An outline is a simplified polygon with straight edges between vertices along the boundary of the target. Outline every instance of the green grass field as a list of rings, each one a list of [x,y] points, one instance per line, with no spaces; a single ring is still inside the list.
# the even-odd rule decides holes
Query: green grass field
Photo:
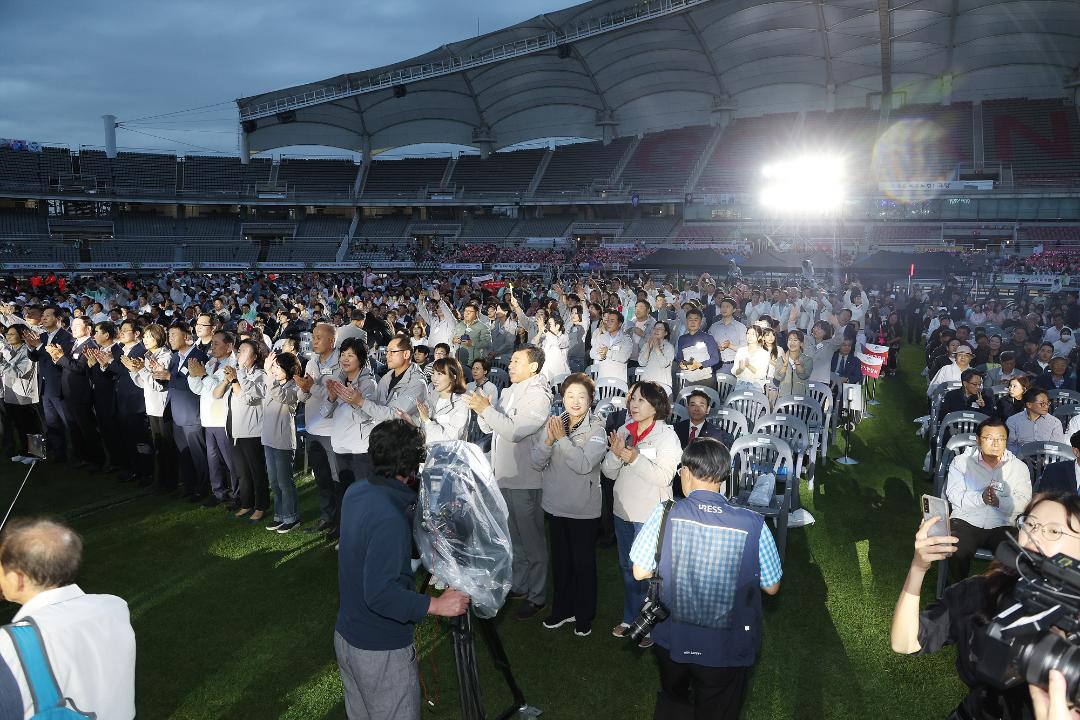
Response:
[[[80,585],[88,592],[117,594],[129,602],[138,643],[137,704],[140,718],[345,718],[331,640],[337,607],[336,554],[333,548],[300,533],[278,536],[223,512],[156,495],[142,495],[108,477],[90,477],[45,465],[36,470],[15,514],[63,514],[83,535],[87,547]],[[917,374],[920,353],[909,347],[901,357],[902,374],[883,383],[875,418],[862,423],[852,443],[857,466],[819,468],[817,489],[801,496],[818,523],[790,533],[781,592],[765,601],[765,638],[744,718],[943,718],[963,696],[963,687],[954,677],[952,652],[913,660],[895,655],[888,648],[889,618],[911,556],[912,537],[919,518],[917,498],[930,488],[921,469],[926,443],[915,437],[912,419],[924,413],[924,380]],[[606,632],[621,618],[621,588],[615,550],[599,550],[600,606],[593,636],[578,639],[569,626],[548,632],[538,621],[520,622],[504,615],[496,622],[521,688],[545,718],[650,718],[658,684],[653,658]],[[426,718],[458,717],[456,683],[448,630],[430,623],[421,629],[422,675],[431,706]],[[509,694],[479,646],[485,703],[492,717],[510,703]],[[9,498],[21,480],[24,466],[5,463],[0,482]],[[314,487],[306,476],[301,482],[301,501],[306,519],[316,516]],[[4,620],[14,614],[15,606],[6,604]]]

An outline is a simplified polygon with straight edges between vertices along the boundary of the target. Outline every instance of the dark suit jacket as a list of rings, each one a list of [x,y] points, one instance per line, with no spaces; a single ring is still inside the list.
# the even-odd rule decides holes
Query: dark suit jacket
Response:
[[[201,425],[199,396],[190,390],[188,381],[189,373],[180,371],[187,366],[187,360],[195,358],[206,364],[208,357],[197,347],[193,347],[187,356],[184,365],[180,365],[180,353],[174,352],[171,357],[169,366],[170,378],[168,385],[168,403],[174,423],[181,426],[196,427]]]
[[[118,413],[128,415],[145,413],[144,394],[142,388],[135,385],[128,370],[120,361],[121,357],[138,358],[144,357],[146,353],[144,345],[140,342],[132,347],[129,352],[125,353],[119,344],[115,344],[114,362],[109,365],[107,370],[115,379],[115,387]]]
[[[1076,463],[1072,461],[1061,461],[1045,465],[1040,481],[1035,489],[1038,492],[1056,491],[1069,492],[1077,492],[1078,486],[1076,472]]]
[[[1035,384],[1039,387],[1047,390],[1056,389],[1052,380],[1050,372],[1048,371],[1041,374],[1037,379]],[[1061,386],[1061,389],[1073,390],[1077,390],[1077,376],[1075,372],[1067,371],[1064,377],[1064,382]]]
[[[93,389],[90,377],[90,371],[84,351],[91,348],[98,348],[97,344],[92,339],[88,339],[77,348],[73,345],[57,360],[57,364],[62,368],[61,383],[63,398],[66,404],[89,404],[93,402]]]
[[[45,350],[46,338],[43,333],[42,344],[36,349],[28,349],[28,357],[38,363],[38,373],[41,393],[42,397],[62,397],[61,379],[63,370],[60,365],[56,364]],[[67,329],[60,328],[49,342],[60,345],[66,352],[70,352],[73,342],[73,338]]]
[[[938,416],[939,421],[951,412],[964,411],[972,411],[984,413],[988,416],[992,416],[996,414],[995,402],[992,393],[985,389],[982,392],[985,407],[979,408],[974,401],[974,396],[968,396],[964,387],[960,387],[949,391],[943,397]]]
[[[711,421],[706,419],[697,437],[711,437],[719,440],[729,447],[733,440],[732,436],[720,427]],[[689,443],[690,420],[683,420],[675,423],[674,428],[682,446],[685,449]]]
[[[115,416],[117,407],[117,377],[111,370],[112,364],[118,364],[118,359],[122,351],[119,345],[114,342],[109,351],[113,360],[103,369],[96,364],[90,369],[90,375],[93,388],[94,405],[100,423]]]
[[[847,362],[845,370],[842,374],[848,383],[860,383],[862,378],[861,362],[854,354],[847,356]],[[830,371],[834,373],[839,373],[840,358],[841,358],[839,351],[834,352],[830,367]]]

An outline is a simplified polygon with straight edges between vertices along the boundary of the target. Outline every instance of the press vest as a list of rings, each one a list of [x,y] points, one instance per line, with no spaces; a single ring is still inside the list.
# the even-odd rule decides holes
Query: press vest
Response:
[[[755,663],[761,640],[762,614],[758,547],[764,519],[750,510],[734,507],[719,493],[697,490],[671,507],[665,530],[659,572],[662,582],[661,599],[671,616],[653,630],[652,637],[656,643],[668,650],[673,661],[715,667],[748,667]]]

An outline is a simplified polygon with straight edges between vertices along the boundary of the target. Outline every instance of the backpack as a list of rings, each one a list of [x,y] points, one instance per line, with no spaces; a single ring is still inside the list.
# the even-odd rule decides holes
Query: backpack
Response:
[[[73,709],[74,703],[63,697],[48,659],[39,629],[31,618],[27,618],[17,624],[7,625],[3,628],[10,636],[17,653],[34,702],[34,720],[91,720],[96,717],[92,712],[88,714]]]

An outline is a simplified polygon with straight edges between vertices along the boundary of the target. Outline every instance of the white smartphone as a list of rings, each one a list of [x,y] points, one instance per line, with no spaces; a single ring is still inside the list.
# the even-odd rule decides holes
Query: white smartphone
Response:
[[[922,498],[922,516],[924,522],[934,516],[941,518],[930,527],[927,533],[928,537],[941,537],[951,535],[949,507],[948,502],[940,497],[924,494]]]

